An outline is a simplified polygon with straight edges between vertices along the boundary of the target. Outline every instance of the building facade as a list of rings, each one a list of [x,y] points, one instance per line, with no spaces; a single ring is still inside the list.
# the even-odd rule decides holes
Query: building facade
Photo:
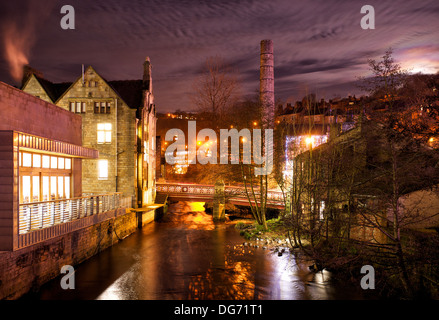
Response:
[[[52,214],[48,207],[32,210],[38,206],[29,204],[48,202],[54,203],[62,199],[68,199],[82,196],[82,173],[83,161],[91,161],[98,158],[98,150],[82,146],[81,117],[42,100],[34,97],[8,85],[0,82],[0,149],[0,250],[15,250],[23,246],[22,241],[25,233],[37,226],[55,224],[60,216]]]
[[[124,197],[131,197],[133,207],[141,207],[154,202],[155,196],[155,158],[156,114],[152,89],[151,65],[148,57],[143,64],[143,80],[106,81],[92,66],[87,67],[73,83],[53,83],[43,78],[42,74],[32,69],[26,69],[23,81],[22,90],[78,115],[82,116],[82,145],[99,151],[99,159],[83,160],[82,177],[82,191],[84,195],[98,194],[116,192],[122,192]]]

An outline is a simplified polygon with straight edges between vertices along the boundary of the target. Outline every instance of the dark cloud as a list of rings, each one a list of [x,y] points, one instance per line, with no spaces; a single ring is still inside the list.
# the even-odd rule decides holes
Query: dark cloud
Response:
[[[149,56],[153,65],[153,80],[158,110],[192,109],[190,96],[194,79],[200,72],[207,57],[220,56],[238,72],[243,83],[244,93],[252,95],[259,85],[259,44],[262,39],[272,39],[274,43],[275,59],[275,89],[277,98],[285,100],[300,96],[305,90],[323,91],[326,96],[350,94],[356,89],[351,84],[357,77],[367,74],[367,58],[379,58],[387,48],[393,47],[397,58],[415,64],[420,61],[431,66],[430,71],[439,68],[438,20],[439,3],[435,0],[418,1],[408,0],[385,1],[372,0],[367,3],[374,6],[376,15],[376,30],[364,30],[360,27],[362,0],[343,1],[331,0],[296,1],[286,0],[221,0],[217,1],[197,0],[73,0],[68,3],[75,7],[76,15],[76,30],[62,30],[59,25],[61,3],[41,18],[29,54],[29,62],[35,67],[42,70],[49,79],[56,81],[73,81],[80,74],[81,64],[92,65],[108,80],[141,78],[144,57]],[[29,3],[42,4],[41,0],[1,1],[0,17],[8,16],[18,22],[23,16],[23,11]],[[12,82],[6,63],[0,63],[0,81]],[[5,24],[0,18],[0,26]]]

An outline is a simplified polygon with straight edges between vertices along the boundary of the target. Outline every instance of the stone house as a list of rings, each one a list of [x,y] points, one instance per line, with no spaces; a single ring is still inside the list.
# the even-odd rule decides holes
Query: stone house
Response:
[[[153,203],[155,198],[156,113],[152,88],[151,63],[147,56],[143,66],[143,79],[135,80],[107,81],[91,66],[87,67],[73,83],[53,83],[44,78],[40,72],[29,67],[25,68],[22,86],[23,91],[78,115],[82,116],[82,146],[99,150],[99,159],[84,159],[82,166],[82,194],[86,195],[122,192],[124,197],[130,197],[134,208]]]

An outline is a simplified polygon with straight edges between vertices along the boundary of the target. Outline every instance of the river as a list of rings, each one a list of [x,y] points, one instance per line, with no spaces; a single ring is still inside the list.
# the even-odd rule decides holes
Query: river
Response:
[[[291,253],[287,250],[280,256],[271,250],[247,246],[232,223],[214,224],[210,216],[205,213],[200,203],[179,202],[170,205],[168,216],[163,222],[152,223],[118,243],[79,265],[75,269],[75,290],[62,290],[59,277],[42,286],[38,292],[26,295],[23,299],[52,300],[147,300],[240,299],[263,300],[319,300],[362,299],[361,290],[351,286],[344,286],[331,280],[331,274],[326,271],[314,273],[307,268],[309,264],[301,260],[298,253]]]

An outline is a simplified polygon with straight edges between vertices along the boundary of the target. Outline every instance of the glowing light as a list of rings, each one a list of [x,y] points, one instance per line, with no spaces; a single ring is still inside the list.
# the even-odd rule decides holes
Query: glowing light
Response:
[[[305,141],[307,145],[312,145],[314,142],[314,137],[310,136],[311,137],[307,137]]]
[[[253,125],[256,126],[257,124],[257,122],[253,122]]]

